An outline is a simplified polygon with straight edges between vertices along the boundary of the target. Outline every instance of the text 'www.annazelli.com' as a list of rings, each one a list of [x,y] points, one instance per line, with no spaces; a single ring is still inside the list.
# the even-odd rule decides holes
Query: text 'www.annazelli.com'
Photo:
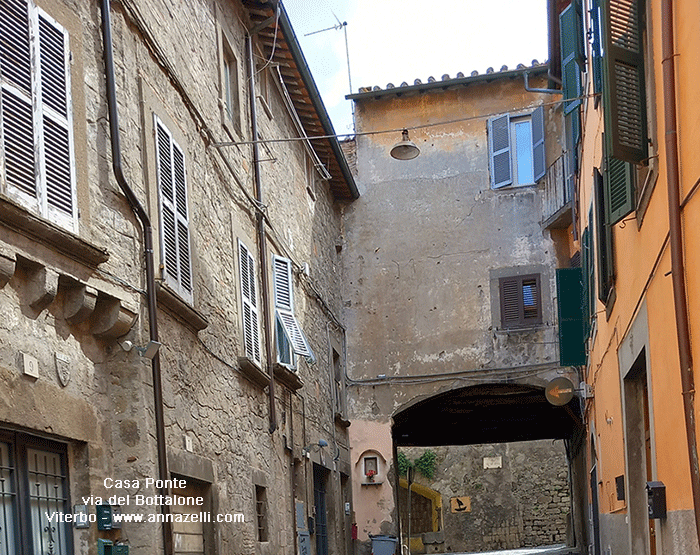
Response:
[[[200,512],[198,513],[169,513],[165,514],[159,513],[144,514],[138,513],[116,513],[112,514],[112,520],[116,523],[161,523],[165,522],[182,523],[205,523],[209,522],[226,523],[245,523],[244,515],[240,513],[213,514],[209,512]],[[47,520],[53,523],[74,523],[83,524],[96,522],[97,518],[95,514],[73,513],[66,513],[54,511],[45,513]]]

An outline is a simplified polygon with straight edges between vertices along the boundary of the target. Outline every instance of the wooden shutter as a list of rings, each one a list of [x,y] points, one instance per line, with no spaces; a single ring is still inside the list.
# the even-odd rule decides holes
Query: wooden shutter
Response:
[[[291,266],[291,260],[275,256],[273,258],[274,280],[274,298],[277,318],[292,348],[297,355],[309,357],[313,358],[313,353],[305,336],[293,312],[293,290]]]
[[[586,226],[581,237],[581,262],[582,273],[581,277],[582,283],[582,307],[584,318],[584,336],[587,337],[590,330],[590,298],[591,296],[589,292],[593,284],[590,279],[591,271],[590,245],[589,240],[589,228]]]
[[[293,296],[292,271],[291,260],[277,256],[273,256],[274,286],[274,299],[275,307],[280,309],[293,311]]]
[[[606,211],[606,220],[611,226],[617,223],[634,210],[634,198],[635,194],[633,166],[629,163],[613,157],[609,155],[606,161],[606,165],[604,174],[605,178],[604,200]]]
[[[503,187],[512,184],[512,176],[510,128],[510,118],[508,114],[488,120],[489,146],[491,173],[491,185],[494,189]]]
[[[257,302],[255,262],[248,249],[243,243],[239,241],[239,268],[242,309],[244,352],[246,357],[250,360],[260,365],[261,361],[260,340],[259,317]]]
[[[544,115],[544,110],[541,105],[532,113],[531,120],[533,151],[533,165],[534,181],[536,182],[544,176],[546,171],[545,148]]]
[[[9,190],[14,189],[34,200],[34,206],[38,209],[37,175],[35,153],[34,115],[32,97],[32,55],[30,39],[30,17],[29,6],[26,0],[5,0],[0,3],[0,59],[1,108],[0,117],[2,123],[2,157],[4,161],[5,179]]]
[[[603,176],[596,167],[594,174],[595,197],[596,209],[596,256],[598,275],[598,297],[602,302],[607,304],[609,294],[612,288],[614,277],[613,242],[612,229],[607,220],[607,212],[605,204],[605,188]]]
[[[499,278],[499,284],[501,307],[501,327],[506,329],[516,327],[541,323],[542,319],[540,280],[539,274]]]
[[[166,282],[187,301],[192,302],[192,280],[187,198],[187,190],[184,154],[168,130],[159,119],[155,117],[156,125],[157,167],[161,216],[161,247]]]
[[[560,366],[581,366],[586,364],[586,340],[585,310],[583,306],[585,291],[583,284],[583,273],[581,268],[556,269],[557,297],[559,327],[558,332],[559,338]]]
[[[574,1],[560,13],[560,42],[562,65],[563,95],[564,100],[574,99],[564,103],[564,114],[568,114],[581,105],[581,63],[583,58],[581,33],[582,33],[581,21]]]
[[[40,141],[44,170],[41,174],[45,180],[47,212],[50,219],[60,218],[62,214],[72,217],[76,210],[76,204],[74,186],[74,164],[72,158],[72,149],[70,85],[68,33],[46,14],[38,9],[39,68],[40,124],[41,128]]]
[[[592,41],[591,44],[591,60],[594,89],[595,93],[602,93],[602,50],[601,21],[600,0],[592,0],[590,12],[590,21]]]
[[[610,155],[618,160],[633,163],[638,163],[647,158],[646,100],[644,88],[645,75],[644,70],[641,0],[606,0],[603,4],[605,40],[604,59],[604,96],[605,126]]]

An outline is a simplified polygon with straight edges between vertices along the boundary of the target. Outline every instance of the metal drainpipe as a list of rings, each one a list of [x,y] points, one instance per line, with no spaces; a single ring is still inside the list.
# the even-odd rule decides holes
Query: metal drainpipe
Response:
[[[147,213],[128,184],[124,175],[121,157],[120,140],[112,43],[110,8],[110,0],[102,0],[101,4],[102,16],[103,50],[110,129],[113,169],[117,181],[132,209],[140,221],[143,229],[146,278],[146,291],[149,325],[149,336],[151,341],[158,341],[158,335],[155,278],[153,252],[152,227]],[[160,479],[164,481],[169,479],[167,460],[162,393],[161,373],[159,352],[151,359],[154,395],[154,405],[159,473]],[[161,505],[162,512],[166,517],[162,528],[164,548],[166,555],[173,555],[172,531],[172,524],[167,517],[169,506]],[[160,488],[160,495],[169,495],[168,487]]]
[[[277,428],[275,400],[275,386],[274,373],[272,365],[271,322],[269,303],[269,274],[265,223],[263,213],[258,209],[256,213],[257,236],[259,247],[262,282],[262,306],[265,341],[266,364],[269,375],[269,433],[273,433]],[[257,104],[255,90],[255,68],[253,50],[252,33],[261,30],[255,27],[246,37],[248,53],[249,79],[248,85],[249,89],[252,134],[253,146],[253,158],[255,189],[255,196],[260,208],[263,204],[263,197],[259,151],[257,117]]]
[[[662,58],[664,101],[665,139],[668,192],[672,274],[675,312],[682,386],[686,433],[689,453],[692,489],[697,539],[700,540],[700,472],[695,421],[694,396],[694,380],[688,315],[683,246],[683,238],[680,203],[680,187],[677,132],[673,18],[672,0],[662,0]]]

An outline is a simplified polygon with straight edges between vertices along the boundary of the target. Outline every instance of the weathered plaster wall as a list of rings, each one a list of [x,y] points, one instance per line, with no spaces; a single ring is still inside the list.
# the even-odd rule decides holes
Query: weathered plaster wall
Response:
[[[559,110],[550,105],[550,96],[526,92],[521,80],[496,79],[492,82],[409,95],[364,98],[356,102],[356,125],[358,133],[409,127],[411,140],[422,150],[418,159],[400,162],[389,157],[389,149],[399,138],[398,134],[357,135],[357,172],[361,198],[344,210],[343,293],[348,331],[348,373],[351,379],[349,405],[353,424],[350,430],[353,457],[374,445],[369,430],[380,423],[388,428],[390,417],[402,407],[435,393],[486,381],[510,380],[542,387],[558,373],[554,269],[557,264],[555,245],[549,231],[541,227],[542,186],[490,188],[487,128],[488,115],[510,112],[526,113],[545,102],[546,156],[548,166],[561,155]],[[541,275],[543,324],[522,330],[504,330],[499,318],[498,277],[536,272]],[[377,534],[388,513],[396,521],[395,506],[384,506],[378,512],[364,489],[355,495],[356,506],[369,505],[377,516],[367,532]],[[548,370],[514,375],[511,370],[538,364],[551,364]],[[392,383],[393,378],[416,377],[408,383]],[[451,380],[450,373],[463,373]]]

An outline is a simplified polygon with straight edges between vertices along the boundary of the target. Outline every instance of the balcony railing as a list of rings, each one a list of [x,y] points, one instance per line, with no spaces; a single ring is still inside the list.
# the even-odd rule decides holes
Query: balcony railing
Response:
[[[545,188],[543,196],[542,223],[543,228],[567,228],[572,222],[572,197],[574,173],[570,169],[571,164],[570,157],[565,153],[549,166],[545,178]]]

